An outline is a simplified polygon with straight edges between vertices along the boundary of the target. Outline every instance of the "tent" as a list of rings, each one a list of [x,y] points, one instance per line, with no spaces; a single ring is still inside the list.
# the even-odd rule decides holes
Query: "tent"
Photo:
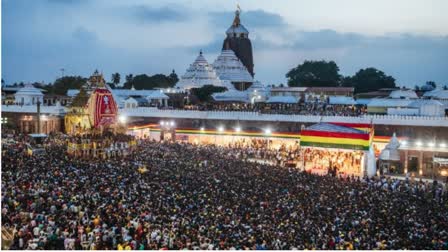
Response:
[[[371,143],[373,136],[370,131],[361,130],[357,128],[334,124],[332,123],[319,123],[306,128],[301,133],[301,140],[300,142],[301,146],[306,146],[317,147],[359,150],[364,150],[366,151],[370,149]]]
[[[376,162],[372,146],[372,142],[374,134],[372,125],[367,124],[355,123],[320,123],[308,127],[301,131],[300,145],[304,147],[319,148],[326,148],[341,149],[349,151],[363,151],[364,155],[360,170],[361,174],[364,174],[364,170],[369,177],[375,176],[376,170]]]

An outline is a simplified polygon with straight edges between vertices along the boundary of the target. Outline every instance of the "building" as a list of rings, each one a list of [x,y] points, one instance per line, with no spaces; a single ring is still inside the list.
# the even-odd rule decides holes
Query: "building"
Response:
[[[222,50],[232,50],[240,60],[247,69],[253,78],[254,75],[254,66],[251,42],[249,38],[249,33],[247,29],[241,24],[240,15],[240,9],[238,8],[235,13],[235,17],[231,26],[227,29],[226,33],[226,37],[223,43]]]
[[[234,85],[236,89],[241,90],[246,90],[254,81],[252,76],[244,65],[230,48],[225,50],[222,50],[221,54],[217,58],[213,64],[213,67],[217,74],[219,79],[229,81]]]
[[[229,90],[235,89],[234,88],[230,81],[226,81],[220,80],[212,65],[210,65],[203,55],[202,51],[200,51],[199,55],[193,63],[189,66],[184,75],[182,75],[179,81],[176,85],[176,88],[187,90],[194,88],[200,88],[206,85],[210,85],[222,87],[226,87]]]
[[[133,88],[131,89],[109,89],[113,95],[114,98],[119,108],[124,108],[126,100],[131,97],[136,98],[141,98],[146,100],[146,103],[140,103],[141,105],[146,104],[145,106],[164,107],[168,105],[169,96],[165,94],[162,90],[137,90]],[[69,97],[74,97],[81,91],[76,89],[71,89],[66,92]]]
[[[329,97],[344,97],[353,98],[354,87],[274,87],[270,89],[270,96],[292,96],[297,98],[301,102],[328,102]]]
[[[42,105],[43,101],[44,95],[41,90],[36,88],[32,85],[31,84],[27,84],[22,88],[17,91],[14,96],[15,98],[15,102],[16,104],[27,105],[34,105],[38,103],[39,101]]]

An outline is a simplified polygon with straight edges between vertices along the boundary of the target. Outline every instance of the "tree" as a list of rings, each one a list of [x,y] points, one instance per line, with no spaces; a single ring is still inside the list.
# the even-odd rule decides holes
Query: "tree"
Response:
[[[169,77],[171,81],[173,86],[179,81],[179,79],[176,73],[175,74],[175,70],[173,68],[171,75],[170,73]]]
[[[52,86],[51,92],[55,94],[62,95],[66,95],[68,89],[79,89],[84,85],[86,84],[87,80],[88,79],[80,76],[66,76],[56,79],[56,80]]]
[[[427,80],[426,85],[429,85],[433,87],[434,90],[437,86],[437,84],[433,81],[428,81]]]
[[[121,77],[119,73],[118,72],[113,74],[112,75],[112,84],[113,82],[114,86],[118,86],[119,82],[120,84],[120,79]]]
[[[339,68],[334,61],[326,61],[322,60],[320,61],[306,61],[295,68],[291,69],[286,75],[288,79],[288,86],[294,87],[301,86],[317,87],[332,86],[339,86],[342,77],[339,73]]]
[[[420,87],[417,85],[415,85],[414,90],[415,91],[420,91]]]
[[[365,68],[367,69],[362,69],[357,72],[354,76],[350,77],[345,77],[343,80],[343,86],[350,86],[355,88],[355,93],[359,93],[366,92],[375,91],[382,88],[395,88],[396,86],[395,80],[392,76],[388,76],[383,72],[374,68]]]
[[[1,78],[1,85],[4,86],[5,82],[3,78]]]
[[[196,96],[201,102],[208,102],[212,99],[211,96],[214,93],[223,92],[227,90],[225,87],[219,87],[211,85],[206,85],[200,88],[192,88],[191,90],[192,94]]]
[[[443,90],[448,90],[448,86],[446,84],[443,88]]]
[[[126,82],[127,83],[132,82],[133,78],[133,74],[129,74],[128,76],[127,74],[125,78]]]
[[[136,89],[145,89],[164,88],[168,88],[173,87],[175,83],[173,79],[170,77],[163,74],[157,74],[150,76],[149,76],[145,74],[141,74],[134,77],[129,82],[128,79],[124,85],[124,88],[129,89],[133,87]]]

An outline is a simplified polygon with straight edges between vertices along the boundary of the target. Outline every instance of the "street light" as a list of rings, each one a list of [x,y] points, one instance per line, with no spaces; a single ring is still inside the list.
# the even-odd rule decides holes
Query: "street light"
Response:
[[[420,146],[418,147],[422,146],[422,142],[421,141],[417,141],[416,144],[416,146]]]
[[[127,117],[124,115],[120,115],[119,118],[118,117],[120,123],[125,124],[127,121]]]
[[[203,132],[205,129],[204,127],[201,127],[200,130],[201,131]]]
[[[173,126],[171,127],[175,126],[175,122],[173,121],[171,121],[170,124],[170,126]]]
[[[224,128],[225,127],[221,126],[219,128],[218,126],[218,130],[220,133],[224,132]]]
[[[434,147],[435,145],[435,143],[433,142],[431,142],[429,143],[428,144],[429,147]]]
[[[264,129],[266,130],[264,131],[266,135],[270,135],[272,133],[271,129],[267,128],[268,129]]]
[[[407,145],[407,141],[403,141],[402,140],[401,145],[406,146]]]
[[[442,148],[446,148],[447,145],[444,143],[440,143],[440,147]]]
[[[165,124],[164,120],[163,122],[162,120],[160,123],[161,126],[164,126]]]
[[[236,127],[235,130],[235,132],[239,133],[240,131],[241,133],[241,128],[240,127]]]

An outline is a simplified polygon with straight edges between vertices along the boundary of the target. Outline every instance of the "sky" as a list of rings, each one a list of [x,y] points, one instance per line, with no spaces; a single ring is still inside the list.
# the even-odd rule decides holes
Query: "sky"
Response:
[[[174,69],[180,77],[202,49],[206,59],[211,64],[220,52],[227,28],[231,25],[237,3],[242,8],[241,22],[249,31],[254,53],[255,79],[265,84],[286,83],[285,73],[305,60],[333,60],[339,65],[341,75],[354,75],[360,68],[375,67],[394,77],[399,86],[415,87],[431,80],[441,85],[448,85],[448,0],[371,0],[367,1],[351,0],[290,0],[242,0],[238,1],[222,0],[2,0],[2,57],[2,77],[8,85],[17,82],[52,82],[62,74],[60,69],[64,68],[64,75],[90,76],[96,68],[110,81],[112,73],[119,72],[123,81],[126,74],[168,74]]]

